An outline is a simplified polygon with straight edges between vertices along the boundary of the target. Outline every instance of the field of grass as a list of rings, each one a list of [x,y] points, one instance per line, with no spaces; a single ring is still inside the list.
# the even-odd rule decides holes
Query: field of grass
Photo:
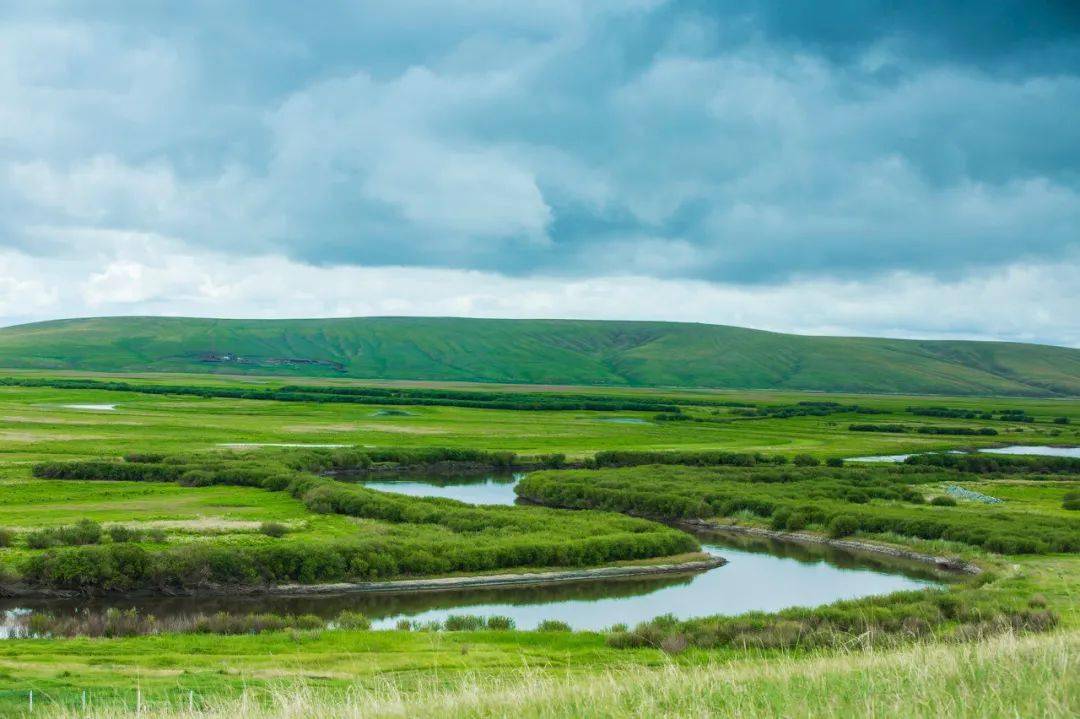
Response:
[[[888,629],[871,642],[837,630],[828,643],[718,644],[711,647],[627,643],[619,632],[293,630],[238,636],[186,634],[101,638],[0,640],[0,715],[21,715],[35,690],[35,716],[125,716],[125,712],[142,716],[643,716],[1074,716],[1080,708],[1074,673],[1080,626],[1080,562],[1076,553],[1052,552],[1049,542],[1033,554],[998,553],[957,539],[855,529],[861,536],[934,553],[959,555],[989,570],[979,581],[947,589],[968,612],[942,614],[940,624],[902,636]],[[1080,445],[1080,402],[1059,399],[835,395],[766,391],[728,392],[621,389],[587,390],[609,395],[715,399],[773,409],[826,400],[864,410],[786,417],[741,415],[737,407],[682,405],[683,414],[703,421],[658,421],[652,412],[524,411],[435,406],[393,407],[409,414],[379,414],[380,405],[260,401],[88,390],[0,386],[0,527],[14,528],[16,540],[4,556],[26,556],[22,533],[84,520],[166,529],[166,544],[143,543],[152,552],[182,544],[367,541],[388,531],[382,520],[339,512],[314,513],[301,495],[246,486],[33,478],[35,463],[117,459],[125,453],[181,453],[215,462],[225,457],[262,464],[292,455],[291,450],[227,449],[225,443],[343,444],[354,448],[457,448],[513,451],[525,456],[563,452],[573,462],[609,450],[727,451],[827,458],[1010,444]],[[933,507],[884,496],[850,503],[853,491],[869,491],[896,469],[801,467],[789,462],[781,467],[569,470],[532,475],[541,479],[623,478],[649,495],[656,480],[694,487],[704,475],[717,477],[708,500],[720,489],[733,493],[740,473],[791,472],[796,482],[749,483],[777,503],[843,503],[844,513],[906,506],[971,525],[999,515],[1011,534],[1073,531],[1080,519],[1060,502],[1076,477],[1039,474],[978,475],[937,468],[911,468],[902,484],[932,499],[953,485],[1004,500],[1003,506],[960,501],[956,507]],[[830,616],[882,623],[905,612],[866,601],[797,619],[771,614],[760,627],[782,638],[790,622]],[[994,427],[995,437],[851,432],[850,423]],[[148,374],[124,379],[132,382],[271,387],[295,380]],[[920,416],[907,410],[914,405],[973,410],[977,418]],[[773,518],[739,507],[731,517],[736,522],[769,526]],[[257,530],[263,522],[279,522],[291,530],[284,540],[271,539]],[[1001,409],[1022,409],[1032,421],[1001,419]],[[73,405],[116,404],[115,410],[69,408]],[[829,532],[811,516],[803,531]],[[909,604],[922,612],[928,606],[920,595]],[[672,630],[694,639],[693,625]]]
[[[282,443],[404,447],[449,446],[515,451],[523,454],[559,452],[574,458],[605,449],[720,449],[793,455],[805,452],[822,457],[886,454],[1000,444],[1076,444],[1080,439],[1080,403],[1055,399],[934,398],[899,396],[831,395],[828,399],[872,408],[883,413],[738,419],[727,409],[688,408],[683,411],[694,416],[717,410],[728,422],[657,422],[649,412],[521,412],[451,407],[410,407],[406,416],[379,416],[380,406],[237,400],[100,391],[0,386],[0,449],[6,465],[49,458],[114,456],[133,451],[182,451],[217,448],[226,443]],[[903,422],[922,425],[991,426],[1000,433],[992,437],[955,437],[915,434],[890,434],[846,431],[854,422]],[[919,405],[983,409],[1021,408],[1038,419],[1033,423],[913,417],[905,408]],[[823,399],[823,395],[812,393],[727,392],[690,395],[776,406]],[[72,409],[64,405],[117,405],[115,410]],[[180,381],[174,376],[131,380],[159,384]],[[183,378],[184,383],[206,384],[212,377]],[[251,382],[217,379],[224,386],[246,386]],[[1063,415],[1072,423],[1058,426],[1052,419]],[[611,422],[631,418],[641,423]],[[666,393],[677,402],[680,394]]]
[[[442,318],[356,318],[297,320],[225,320],[182,318],[134,317],[65,320],[0,329],[0,366],[56,370],[221,372],[334,377],[591,385],[731,387],[901,393],[1036,395],[1080,395],[1080,350],[1011,343],[796,336],[725,326],[678,323],[551,320],[497,320]]]

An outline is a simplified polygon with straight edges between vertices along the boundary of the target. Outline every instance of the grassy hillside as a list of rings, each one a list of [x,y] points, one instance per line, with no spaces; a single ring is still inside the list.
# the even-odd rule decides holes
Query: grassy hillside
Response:
[[[1015,343],[798,336],[716,325],[657,322],[427,318],[356,318],[293,320],[232,320],[144,317],[61,320],[0,329],[0,367],[67,370],[209,372],[427,380],[633,386],[672,386],[900,393],[1032,395],[1080,395],[1080,350]]]

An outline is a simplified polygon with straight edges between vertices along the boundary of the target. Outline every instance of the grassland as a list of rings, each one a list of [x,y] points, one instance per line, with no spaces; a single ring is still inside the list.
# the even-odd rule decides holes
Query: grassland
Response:
[[[901,396],[830,395],[828,399],[847,404],[861,404],[883,413],[868,415],[851,414],[743,420],[722,423],[656,422],[651,412],[517,412],[448,407],[412,407],[407,416],[379,416],[381,406],[270,402],[99,391],[0,386],[0,448],[7,465],[53,458],[84,458],[138,451],[182,451],[217,448],[226,443],[280,443],[410,447],[447,446],[513,451],[525,454],[560,452],[573,459],[606,449],[722,449],[795,455],[804,452],[823,457],[885,454],[1001,444],[1076,444],[1080,433],[1080,403],[1058,399],[1008,399]],[[976,409],[1023,408],[1038,422],[976,421],[999,429],[996,437],[944,437],[929,435],[850,432],[846,427],[852,422],[901,423],[967,426],[973,421],[912,416],[905,408],[916,405],[944,405]],[[822,394],[789,392],[685,392],[620,389],[619,394],[671,397],[676,402],[684,396],[773,405],[822,400]],[[129,382],[219,384],[223,386],[275,386],[274,380],[169,375],[126,378]],[[75,404],[117,404],[113,411],[70,409]],[[1072,424],[1056,426],[1052,419],[1066,415]],[[616,423],[610,419],[635,419],[641,424]],[[688,414],[705,411],[686,408]]]
[[[314,320],[230,320],[136,317],[66,320],[0,329],[0,366],[54,370],[222,372],[339,377],[546,384],[760,388],[899,393],[1034,395],[1080,395],[1080,350],[1009,343],[795,336],[724,326],[679,323],[548,320],[484,320],[441,318],[353,318]]]
[[[0,640],[0,715],[17,715],[26,709],[29,689],[36,690],[36,715],[115,716],[133,712],[140,696],[142,716],[508,716],[896,716],[1073,716],[1080,706],[1074,675],[1080,626],[1079,567],[1075,553],[1002,554],[960,540],[854,530],[866,537],[940,554],[957,554],[988,569],[979,583],[957,589],[971,607],[1055,617],[1056,628],[1002,625],[962,640],[961,620],[946,616],[938,632],[896,640],[810,646],[717,645],[710,648],[621,645],[602,632],[296,630],[244,636],[173,634],[140,637]],[[824,400],[863,407],[867,411],[784,417],[739,415],[736,407],[682,406],[684,414],[704,421],[658,421],[652,412],[521,411],[432,406],[407,407],[407,415],[379,415],[379,405],[322,404],[0,386],[0,525],[20,532],[72,523],[79,519],[167,529],[168,544],[228,541],[270,543],[256,528],[265,521],[281,522],[293,530],[285,541],[347,538],[379,527],[368,518],[316,513],[288,492],[224,485],[189,487],[175,483],[34,479],[30,468],[39,462],[112,459],[130,452],[179,453],[207,456],[278,456],[278,449],[234,451],[223,443],[345,444],[355,447],[448,447],[514,451],[526,455],[564,453],[572,462],[605,450],[722,450],[819,459],[1019,443],[1077,445],[1080,403],[1063,399],[834,395],[768,391],[728,392],[604,388],[602,394],[660,397],[705,397],[762,407]],[[917,467],[914,488],[930,499],[951,484],[1005,500],[1004,506],[915,507],[939,515],[1016,515],[1034,524],[1074,526],[1076,513],[1062,508],[1061,498],[1075,483],[1073,477],[993,476]],[[851,423],[994,427],[997,436],[951,436],[848,431]],[[196,380],[225,387],[278,386],[294,379],[206,376]],[[919,416],[907,408],[932,405],[976,410],[977,419]],[[829,469],[784,466],[824,493],[840,489],[826,481]],[[127,382],[191,384],[189,375],[124,376]],[[770,518],[738,509],[729,519],[769,526]],[[715,470],[664,467],[671,479]],[[1002,420],[1004,408],[1023,409],[1032,421]],[[117,404],[114,410],[71,409],[72,404]],[[858,507],[883,506],[898,499],[871,497]],[[638,469],[597,471],[601,476],[640,473]],[[852,611],[880,616],[867,602]],[[812,521],[803,529],[828,531]],[[91,709],[80,708],[84,690]]]
[[[1001,637],[986,641],[955,645],[923,645],[869,655],[859,652],[791,657],[765,657],[631,663],[624,659],[605,665],[603,655],[593,655],[597,663],[593,670],[512,668],[503,673],[445,670],[438,679],[416,680],[396,672],[382,681],[355,684],[338,692],[321,691],[308,683],[275,682],[265,689],[246,687],[239,698],[202,707],[202,696],[189,713],[186,696],[178,694],[164,701],[149,700],[142,711],[133,711],[132,702],[104,696],[88,710],[61,708],[55,716],[74,717],[152,716],[159,717],[324,717],[333,718],[438,716],[451,718],[506,717],[549,719],[560,717],[889,717],[1068,717],[1080,706],[1077,683],[1073,679],[1080,639],[1075,631],[1044,638]],[[461,637],[446,655],[452,667],[461,647],[468,647],[467,657],[490,650],[481,638]],[[582,647],[567,646],[565,656],[580,655]]]

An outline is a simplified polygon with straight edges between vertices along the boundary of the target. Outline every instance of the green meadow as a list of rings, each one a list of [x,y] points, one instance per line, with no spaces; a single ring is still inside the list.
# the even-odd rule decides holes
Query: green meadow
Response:
[[[596,533],[666,537],[678,532],[626,513],[669,519],[693,518],[878,543],[962,559],[982,567],[983,574],[938,589],[746,617],[709,617],[678,623],[663,620],[604,632],[416,627],[380,631],[319,626],[236,634],[164,629],[141,635],[38,636],[0,640],[0,713],[21,716],[35,691],[34,716],[536,716],[838,716],[842,715],[1073,716],[1080,708],[1074,674],[1080,618],[1077,547],[1080,518],[1063,504],[1080,483],[1068,467],[995,467],[982,473],[936,466],[829,466],[841,458],[1025,444],[1080,445],[1080,402],[1058,398],[837,394],[769,390],[735,391],[443,384],[424,382],[401,387],[657,399],[678,407],[679,420],[653,411],[496,409],[453,406],[240,399],[53,387],[0,386],[0,526],[10,537],[0,556],[9,572],[35,557],[102,556],[121,544],[107,533],[117,525],[141,534],[123,544],[155,558],[194,547],[222,548],[256,558],[261,547],[384,547],[399,563],[380,576],[343,567],[341,578],[406,578],[558,567],[557,553],[532,560],[506,552]],[[438,449],[511,453],[525,465],[561,454],[571,467],[532,472],[518,492],[552,506],[589,509],[472,508],[453,502],[404,499],[317,474],[323,469]],[[287,378],[145,374],[120,377],[132,384],[275,389],[297,381]],[[120,481],[89,470],[58,478],[33,468],[53,463],[85,463],[85,467],[141,465],[180,468],[142,481]],[[693,546],[658,543],[633,554],[573,556],[573,567],[692,557]],[[30,546],[28,536],[72,526],[89,519],[105,532],[88,546]],[[463,522],[505,522],[503,535],[462,541]],[[651,465],[590,468],[601,457],[645,453]],[[5,377],[112,379],[104,374],[5,371]],[[989,505],[963,495],[951,505],[933,503],[952,487],[1002,500]],[[718,451],[754,466],[686,466]],[[330,387],[389,387],[392,382],[306,380]],[[903,432],[851,431],[859,425],[900,425]],[[485,566],[482,552],[494,546],[505,561]],[[993,429],[993,434],[923,433],[920,428],[949,431]],[[281,525],[284,537],[267,535],[266,524]]]
[[[939,341],[790,335],[729,326],[668,322],[383,317],[274,320],[236,320],[156,317],[104,317],[43,322],[0,329],[0,366],[56,371],[71,370],[142,372],[214,372],[261,375],[543,384],[710,387],[971,395],[1075,396],[1080,393],[1080,351],[1069,348],[1003,342]]]

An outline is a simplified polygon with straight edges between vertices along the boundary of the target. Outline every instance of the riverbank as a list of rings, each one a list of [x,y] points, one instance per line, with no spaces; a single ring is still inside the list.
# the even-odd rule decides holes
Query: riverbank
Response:
[[[674,526],[694,531],[715,531],[746,535],[797,543],[822,545],[844,550],[877,554],[905,560],[929,564],[940,570],[977,576],[983,572],[981,567],[954,557],[946,557],[921,553],[900,547],[868,541],[849,539],[837,539],[807,532],[787,532],[740,525],[719,523],[701,519],[688,519],[675,522]]]
[[[503,573],[499,574],[364,582],[342,582],[311,584],[294,583],[258,586],[209,585],[195,589],[158,592],[141,591],[118,593],[105,593],[101,596],[149,597],[154,596],[294,596],[298,597],[346,594],[383,594],[448,591],[468,589],[557,584],[663,575],[696,573],[723,566],[728,561],[718,555],[697,560],[664,564],[615,566],[541,572]],[[25,598],[70,599],[86,595],[76,590],[57,590],[16,585],[3,588],[0,596],[11,598]]]

